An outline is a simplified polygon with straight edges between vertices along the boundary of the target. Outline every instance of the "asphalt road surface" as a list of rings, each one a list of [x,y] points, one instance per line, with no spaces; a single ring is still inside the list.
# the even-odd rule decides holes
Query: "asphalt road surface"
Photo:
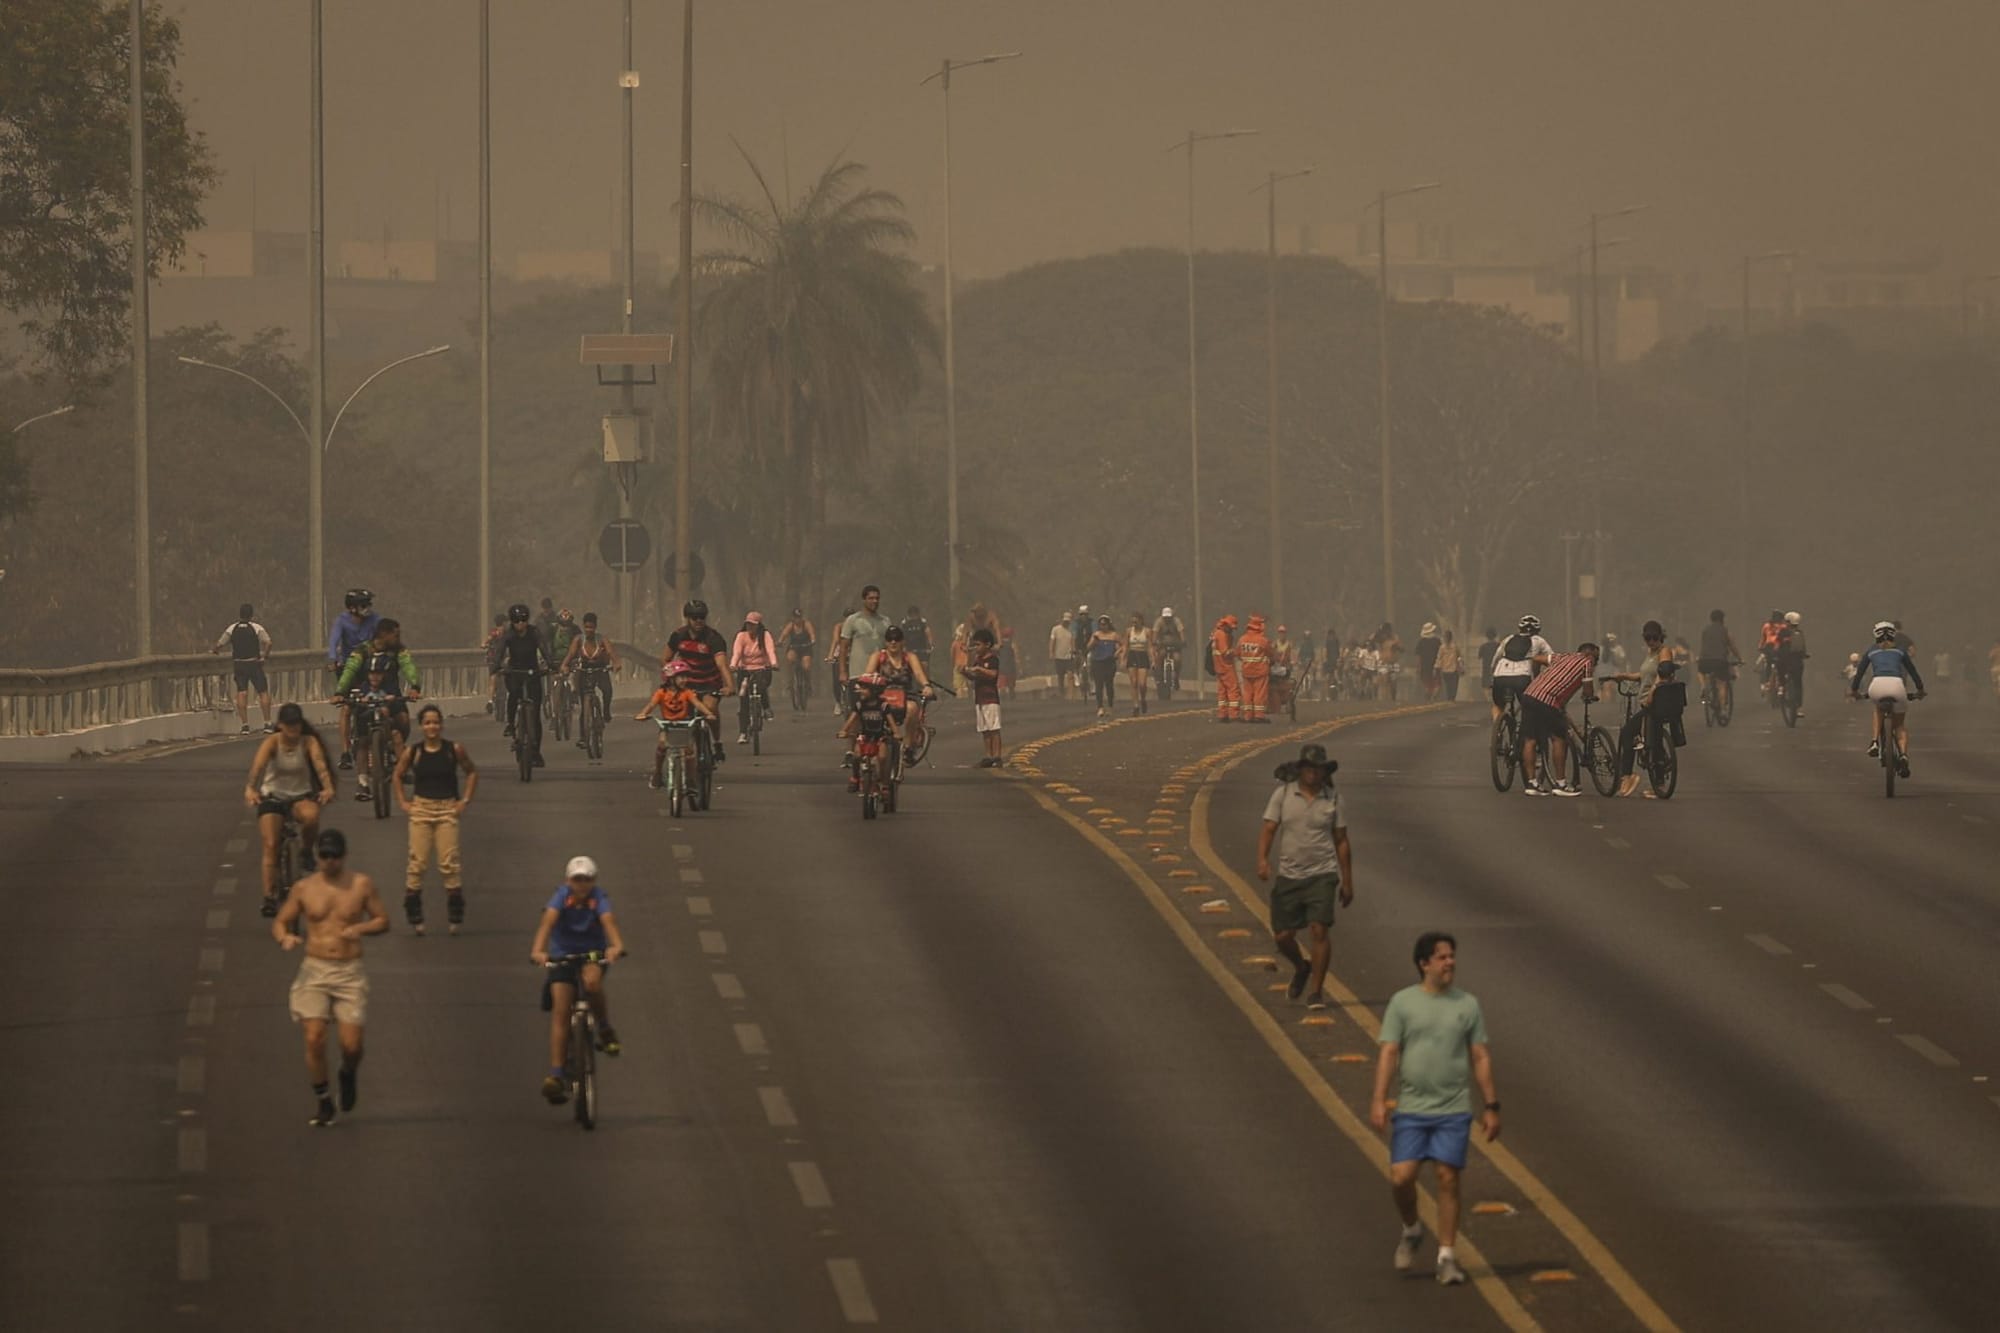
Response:
[[[448,938],[434,879],[427,938],[412,937],[399,911],[404,824],[345,801],[335,817],[391,907],[392,933],[369,941],[369,1049],[357,1111],[317,1131],[285,995],[294,967],[258,918],[254,834],[237,799],[247,743],[141,759],[0,769],[0,840],[14,922],[0,1098],[0,1328],[518,1329],[584,1321],[607,1328],[1013,1330],[1500,1328],[1937,1329],[1989,1327],[1983,1288],[2000,1235],[2000,971],[1994,828],[2000,821],[2000,711],[1920,712],[1914,781],[1891,803],[1857,745],[1860,710],[1812,713],[1794,733],[1747,713],[1727,734],[1696,734],[1674,801],[1529,800],[1491,790],[1478,707],[1352,720],[1330,735],[1353,816],[1359,900],[1336,929],[1335,973],[1358,999],[1328,1028],[1304,1027],[1254,960],[1270,943],[1218,867],[1244,878],[1274,753],[1202,762],[1223,747],[1298,740],[1169,712],[1041,745],[1091,721],[1074,705],[1012,708],[1008,738],[1031,752],[1003,774],[978,771],[968,707],[944,704],[945,735],[896,815],[864,823],[835,766],[834,718],[779,716],[761,760],[734,746],[714,811],[673,820],[641,780],[651,729],[625,723],[601,765],[558,743],[534,784],[515,782],[490,721],[456,721],[486,777],[466,824],[469,928]],[[1341,1119],[1366,1092],[1367,1011],[1407,981],[1413,935],[1438,924],[1459,932],[1462,983],[1485,1002],[1507,1118],[1502,1153],[1469,1168],[1478,1285],[1451,1290],[1389,1269],[1395,1234],[1379,1145]],[[537,1096],[546,1030],[526,952],[538,912],[574,852],[598,859],[634,955],[610,983],[625,1055],[604,1065],[602,1124],[590,1134]]]

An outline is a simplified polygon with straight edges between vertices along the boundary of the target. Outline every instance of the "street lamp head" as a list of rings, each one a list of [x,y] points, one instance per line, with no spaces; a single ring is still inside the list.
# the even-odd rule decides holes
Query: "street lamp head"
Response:
[[[1252,187],[1247,193],[1254,194],[1271,188],[1279,183],[1313,174],[1316,168],[1310,166],[1288,172],[1269,172],[1266,180]]]
[[[919,86],[924,86],[934,81],[947,80],[950,74],[965,68],[996,63],[1021,57],[1024,53],[1020,51],[993,53],[974,58],[959,60],[945,58],[940,67],[921,80]]]

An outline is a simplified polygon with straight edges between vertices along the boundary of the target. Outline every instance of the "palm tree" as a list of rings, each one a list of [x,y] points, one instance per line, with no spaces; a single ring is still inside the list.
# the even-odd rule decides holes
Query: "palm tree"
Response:
[[[701,303],[701,344],[715,431],[743,448],[775,484],[780,566],[787,605],[802,603],[804,569],[815,569],[815,605],[825,563],[818,558],[827,520],[828,481],[838,469],[851,472],[865,464],[872,422],[907,405],[920,383],[924,358],[937,350],[937,334],[905,253],[915,235],[895,194],[863,186],[864,165],[836,160],[794,201],[780,199],[755,161],[737,145],[763,194],[759,204],[699,195],[694,207],[737,246],[703,256],[704,275],[713,280]]]

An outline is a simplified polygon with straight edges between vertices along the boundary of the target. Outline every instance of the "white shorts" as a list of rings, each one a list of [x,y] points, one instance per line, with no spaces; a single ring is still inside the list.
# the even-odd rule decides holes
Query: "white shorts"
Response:
[[[1866,695],[1871,701],[1892,700],[1899,705],[1906,704],[1908,700],[1906,683],[1901,676],[1877,677],[1871,678]],[[1897,713],[1906,711],[1903,707],[1899,706],[1891,710]]]
[[[976,704],[974,710],[975,729],[981,734],[1001,731],[1000,704]]]

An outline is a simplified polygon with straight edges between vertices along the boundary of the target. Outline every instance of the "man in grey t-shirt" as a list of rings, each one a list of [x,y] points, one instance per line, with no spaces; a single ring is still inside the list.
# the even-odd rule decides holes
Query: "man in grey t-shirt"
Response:
[[[1273,845],[1278,846],[1277,875],[1271,893],[1271,924],[1276,948],[1295,968],[1287,993],[1293,1001],[1305,994],[1309,1010],[1326,1008],[1323,986],[1330,960],[1330,932],[1337,898],[1343,908],[1353,901],[1351,854],[1344,813],[1330,778],[1337,765],[1329,760],[1323,745],[1310,744],[1303,746],[1296,763],[1279,768],[1280,786],[1272,793],[1264,813],[1256,866],[1259,879],[1271,879]],[[1295,936],[1301,928],[1308,929],[1311,943],[1310,961],[1302,955]]]
[[[855,676],[863,673],[874,656],[883,646],[885,634],[890,622],[878,612],[882,594],[878,586],[870,584],[863,589],[862,610],[849,615],[839,629],[833,659],[839,668],[840,682],[844,686]]]

